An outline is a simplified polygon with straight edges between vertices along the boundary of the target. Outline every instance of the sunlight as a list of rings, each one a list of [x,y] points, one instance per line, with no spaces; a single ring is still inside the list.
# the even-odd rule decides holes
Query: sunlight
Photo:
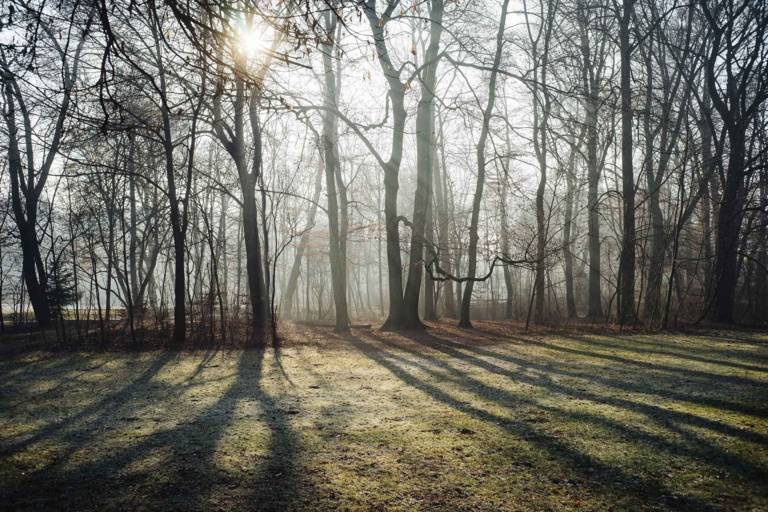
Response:
[[[240,20],[234,24],[234,40],[233,45],[236,52],[247,58],[253,58],[259,56],[268,49],[269,45],[264,28],[252,20]]]

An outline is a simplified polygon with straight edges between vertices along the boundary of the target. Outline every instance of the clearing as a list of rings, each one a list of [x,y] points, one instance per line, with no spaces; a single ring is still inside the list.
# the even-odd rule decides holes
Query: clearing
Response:
[[[740,333],[624,335],[511,334],[503,324],[484,323],[475,332],[458,331],[444,324],[433,325],[428,334],[398,335],[360,329],[342,337],[320,327],[297,331],[277,354],[274,350],[173,352],[25,352],[0,360],[0,508],[18,510],[527,510],[768,510],[768,335]]]

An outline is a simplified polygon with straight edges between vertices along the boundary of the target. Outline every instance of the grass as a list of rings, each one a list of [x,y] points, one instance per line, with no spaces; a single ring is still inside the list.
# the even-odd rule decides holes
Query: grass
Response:
[[[168,352],[20,353],[0,361],[0,508],[16,510],[651,510],[768,510],[768,336],[733,332],[704,335],[511,334],[502,324],[485,323],[472,333],[437,324],[424,334],[398,335],[358,329],[343,337],[315,327],[294,332],[280,351]]]

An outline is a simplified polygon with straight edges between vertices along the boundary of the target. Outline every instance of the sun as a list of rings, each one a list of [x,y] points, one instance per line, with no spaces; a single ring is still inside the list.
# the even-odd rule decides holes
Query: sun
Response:
[[[252,20],[238,20],[234,25],[234,42],[233,40],[234,49],[241,55],[249,59],[257,57],[267,50],[268,44],[266,30],[258,23]]]
[[[242,30],[238,35],[238,46],[240,51],[244,54],[250,56],[254,56],[264,51],[265,47],[262,34],[258,31],[254,29],[250,29],[248,30]]]

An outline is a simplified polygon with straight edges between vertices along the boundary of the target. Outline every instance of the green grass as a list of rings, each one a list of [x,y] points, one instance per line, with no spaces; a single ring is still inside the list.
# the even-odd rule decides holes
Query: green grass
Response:
[[[363,330],[341,337],[317,328],[294,333],[279,355],[272,351],[100,353],[23,353],[0,361],[0,508],[19,510],[523,510],[768,510],[768,336],[737,333],[710,335],[509,335],[502,324],[484,323],[477,332],[458,331],[441,324],[419,336],[401,336]]]

